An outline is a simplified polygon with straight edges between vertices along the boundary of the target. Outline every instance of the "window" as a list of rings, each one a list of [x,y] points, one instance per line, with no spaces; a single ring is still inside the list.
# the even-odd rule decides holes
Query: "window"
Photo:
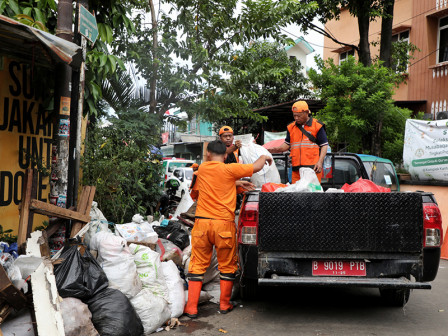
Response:
[[[444,17],[439,20],[438,39],[438,63],[444,62],[448,61],[448,17]]]
[[[409,42],[409,30],[398,33],[392,36],[392,42],[403,41]]]
[[[393,191],[398,191],[398,185],[394,168],[392,166],[390,163],[380,162],[363,162],[370,179],[371,180],[378,185],[389,188]]]
[[[339,56],[339,64],[340,64],[345,61],[348,57],[349,56],[354,56],[354,51],[353,49],[345,52],[340,53]]]
[[[391,39],[392,43],[395,43],[399,41],[408,43],[409,41],[409,29],[405,31],[401,32],[394,35],[393,34]],[[400,66],[400,61],[398,60],[396,61],[392,60],[392,68],[397,72],[407,72],[408,70],[408,65],[404,66]]]

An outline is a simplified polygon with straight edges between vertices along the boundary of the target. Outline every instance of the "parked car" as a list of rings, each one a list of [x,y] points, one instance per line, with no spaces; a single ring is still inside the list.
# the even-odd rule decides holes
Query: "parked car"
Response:
[[[164,187],[166,182],[171,176],[176,168],[184,167],[188,167],[192,165],[195,161],[191,160],[179,159],[170,159],[168,160],[164,160],[162,161],[163,173],[164,177],[163,175],[162,187]]]
[[[192,168],[188,168],[182,167],[183,168],[178,168],[173,171],[172,176],[167,180],[169,181],[174,179],[178,181],[179,182],[179,186],[176,192],[175,196],[181,198],[182,198],[184,194],[188,192],[193,176],[193,170]]]
[[[241,294],[244,299],[256,296],[259,286],[316,286],[339,287],[369,287],[378,288],[381,296],[388,305],[403,306],[408,300],[412,289],[431,289],[431,282],[437,275],[443,237],[441,214],[433,194],[424,192],[360,193],[305,193],[291,192],[287,193],[263,192],[257,190],[246,193],[241,209],[238,225],[238,248],[241,276]],[[352,184],[360,178],[370,179],[359,155],[344,153],[330,153],[331,163],[326,178],[321,180],[323,189],[339,188],[346,183]]]
[[[358,154],[362,161],[366,170],[370,180],[377,184],[391,189],[391,191],[400,191],[399,179],[398,179],[395,168],[393,164],[390,160],[371,155]]]

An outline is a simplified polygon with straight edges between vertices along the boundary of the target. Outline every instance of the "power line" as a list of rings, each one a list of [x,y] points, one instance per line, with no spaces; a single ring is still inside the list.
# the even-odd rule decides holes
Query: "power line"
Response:
[[[310,42],[307,40],[302,36],[298,36],[282,28],[279,28],[286,33],[290,34],[291,35],[296,38],[302,38],[308,43],[315,46],[329,49],[335,49],[332,47],[327,47],[323,46]]]

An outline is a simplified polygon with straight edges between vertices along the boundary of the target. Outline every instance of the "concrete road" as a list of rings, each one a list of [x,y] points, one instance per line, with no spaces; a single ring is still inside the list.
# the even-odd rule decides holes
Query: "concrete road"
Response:
[[[291,288],[263,288],[261,297],[258,301],[248,302],[241,302],[241,306],[225,316],[217,312],[218,306],[210,303],[200,306],[200,317],[196,320],[191,320],[185,317],[180,319],[188,325],[169,332],[170,335],[254,335],[259,336],[308,335],[319,336],[342,335],[346,336],[371,335],[406,335],[443,336],[448,335],[448,261],[442,260],[437,278],[433,283],[433,290],[414,290],[407,305],[403,308],[384,307],[377,289]]]

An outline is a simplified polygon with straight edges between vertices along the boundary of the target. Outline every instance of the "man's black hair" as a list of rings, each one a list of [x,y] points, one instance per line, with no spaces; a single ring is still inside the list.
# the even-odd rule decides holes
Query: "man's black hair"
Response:
[[[222,155],[226,153],[226,145],[220,140],[217,140],[210,142],[207,147],[207,151],[208,151],[214,154]]]

